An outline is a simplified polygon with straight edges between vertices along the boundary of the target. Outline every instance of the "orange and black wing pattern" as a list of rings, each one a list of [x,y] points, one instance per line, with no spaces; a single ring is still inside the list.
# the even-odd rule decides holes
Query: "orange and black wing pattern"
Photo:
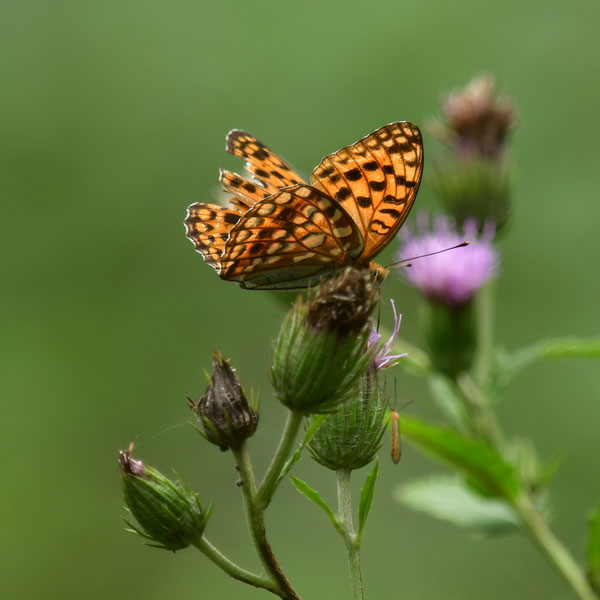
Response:
[[[226,138],[226,150],[230,153],[245,160],[245,167],[252,175],[252,181],[247,180],[236,174],[225,170],[221,170],[220,179],[225,190],[233,194],[232,203],[237,206],[249,208],[255,202],[275,192],[284,187],[304,182],[301,176],[297,174],[289,164],[274,153],[264,144],[247,132],[235,129],[229,132]]]
[[[236,281],[243,287],[249,289],[299,289],[317,284],[324,278],[328,277],[361,254],[363,239],[348,214],[333,200],[314,188],[304,184],[284,188],[250,208],[231,230],[220,260],[221,269],[220,274],[223,279]]]
[[[366,242],[360,263],[367,263],[389,243],[404,222],[414,202],[420,183],[423,165],[422,139],[419,129],[410,122],[396,122],[382,127],[359,141],[325,157],[312,173],[311,182],[313,186],[334,198],[348,213],[356,224]]]

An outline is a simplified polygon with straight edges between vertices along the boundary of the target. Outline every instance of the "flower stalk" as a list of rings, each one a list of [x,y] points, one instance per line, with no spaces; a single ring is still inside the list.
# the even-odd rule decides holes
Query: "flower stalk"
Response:
[[[253,470],[246,444],[242,443],[238,448],[231,448],[236,461],[236,465],[239,475],[246,516],[252,539],[262,564],[269,575],[272,587],[271,591],[284,600],[299,600],[299,597],[285,576],[274,556],[266,537],[266,532],[264,518],[264,507],[257,500],[257,488]]]
[[[285,463],[289,456],[293,447],[299,429],[302,423],[303,416],[300,412],[289,410],[287,419],[282,436],[274,456],[261,483],[258,493],[256,495],[256,501],[258,506],[262,511],[269,505],[280,479],[280,475]]]
[[[279,595],[279,589],[271,579],[259,576],[240,567],[224,555],[211,543],[202,535],[193,545],[210,560],[232,578],[255,587],[264,589],[271,592],[276,595]]]
[[[364,596],[360,560],[360,543],[355,532],[353,522],[350,483],[351,473],[351,469],[338,469],[336,473],[338,504],[338,518],[343,530],[350,572],[350,576],[352,596],[352,600],[363,600]]]
[[[533,496],[524,481],[522,487],[522,493],[515,500],[507,499],[519,515],[533,542],[549,562],[561,575],[581,600],[594,600],[598,598],[590,586],[582,570],[568,550],[555,536],[544,517],[536,507]],[[508,451],[509,447],[501,426],[485,394],[470,377],[464,376],[457,385],[465,401],[478,413],[479,432],[509,463],[512,458]]]

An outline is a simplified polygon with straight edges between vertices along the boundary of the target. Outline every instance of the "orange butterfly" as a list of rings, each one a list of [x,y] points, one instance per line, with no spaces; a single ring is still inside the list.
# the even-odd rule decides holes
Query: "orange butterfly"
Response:
[[[232,130],[226,137],[226,151],[246,160],[246,166],[254,181],[250,181],[223,169],[219,175],[223,188],[233,195],[228,208],[202,203],[190,204],[185,220],[186,233],[206,262],[214,268],[222,279],[237,282],[245,289],[299,289],[314,285],[346,266],[368,267],[382,279],[388,272],[371,261],[392,239],[407,217],[418,191],[423,165],[422,139],[419,129],[411,122],[397,122],[384,126],[353,144],[325,157],[312,173],[310,186],[286,163],[254,137],[240,130]]]

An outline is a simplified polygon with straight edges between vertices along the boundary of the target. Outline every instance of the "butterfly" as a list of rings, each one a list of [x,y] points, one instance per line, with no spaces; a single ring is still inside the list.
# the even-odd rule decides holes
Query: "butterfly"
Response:
[[[370,268],[377,277],[384,278],[388,271],[371,261],[392,239],[407,217],[417,194],[423,167],[422,137],[417,126],[405,121],[385,125],[351,145],[326,156],[313,171],[308,183],[289,165],[253,136],[241,130],[233,130],[226,136],[226,151],[244,159],[252,181],[225,170],[220,171],[220,181],[225,191],[231,194],[228,207],[199,203],[190,204],[185,220],[186,234],[207,263],[213,267],[222,279],[236,282],[244,289],[273,290],[300,289],[315,285],[347,266]]]

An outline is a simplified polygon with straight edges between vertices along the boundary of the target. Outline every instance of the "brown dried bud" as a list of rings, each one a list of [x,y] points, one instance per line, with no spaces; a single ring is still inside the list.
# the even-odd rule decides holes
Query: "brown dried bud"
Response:
[[[458,152],[464,155],[477,155],[491,159],[501,153],[508,134],[515,124],[517,111],[514,103],[510,97],[498,95],[496,80],[487,74],[473,80],[462,90],[450,93],[442,102],[442,112],[446,123],[437,133]]]
[[[213,355],[213,371],[208,388],[200,400],[196,403],[188,398],[190,407],[200,419],[204,430],[205,437],[212,443],[219,446],[223,450],[233,447],[239,447],[243,441],[253,435],[258,423],[258,413],[249,405],[246,395],[234,370],[220,352],[215,351]]]
[[[307,322],[315,329],[325,329],[337,332],[341,340],[345,339],[349,334],[359,332],[367,325],[370,315],[379,299],[379,291],[380,287],[369,269],[359,269],[352,267],[347,267],[336,277],[322,284],[316,297],[309,302],[307,317]]]
[[[121,473],[125,476],[131,475],[144,478],[148,478],[148,474],[142,461],[134,459],[131,455],[135,444],[131,442],[127,450],[121,450],[119,453],[119,462]]]

